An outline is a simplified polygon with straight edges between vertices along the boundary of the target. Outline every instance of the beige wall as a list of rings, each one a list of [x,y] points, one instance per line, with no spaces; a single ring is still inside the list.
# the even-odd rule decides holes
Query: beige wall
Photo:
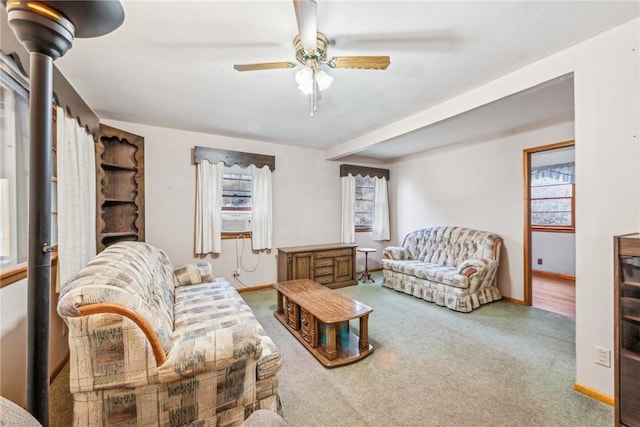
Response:
[[[567,52],[566,59],[574,62],[575,99],[576,179],[580,186],[576,191],[576,273],[576,322],[577,382],[613,395],[613,369],[594,364],[594,345],[613,349],[613,249],[612,236],[640,230],[640,18],[579,45]]]
[[[0,289],[0,395],[22,406],[26,406],[27,347],[27,278]],[[49,371],[51,375],[65,361],[69,353],[66,326],[63,321],[57,314],[57,307],[58,295],[52,285],[50,297],[50,328]],[[51,272],[53,277],[56,271],[54,267]]]
[[[339,162],[326,161],[323,151],[227,137],[114,121],[103,121],[109,125],[143,136],[145,140],[146,241],[166,250],[173,263],[177,265],[198,260],[194,254],[195,167],[192,163],[192,148],[196,145],[276,156],[276,169],[273,175],[273,211],[274,219],[273,250],[256,254],[250,250],[250,240],[244,241],[245,247],[242,252],[242,241],[224,240],[221,254],[217,256],[210,255],[203,258],[212,264],[216,276],[231,279],[237,264],[236,249],[242,254],[242,262],[249,270],[258,265],[254,272],[241,271],[240,280],[245,284],[251,286],[273,283],[276,279],[277,247],[339,242],[340,238],[341,188],[339,173]],[[371,241],[371,233],[357,233],[358,244],[379,247],[385,246]],[[358,255],[358,262],[364,268],[363,255]]]
[[[613,369],[594,364],[594,345],[613,349],[613,253],[612,236],[640,230],[640,120],[640,20],[637,19],[587,41],[518,70],[445,104],[457,106],[457,113],[465,106],[473,106],[493,92],[504,96],[552,79],[572,73],[574,78],[575,108],[574,131],[566,124],[484,143],[445,148],[393,164],[391,168],[394,178],[390,192],[397,236],[424,224],[460,224],[494,231],[505,237],[505,256],[499,275],[500,287],[505,295],[519,300],[523,298],[522,228],[522,149],[575,138],[576,144],[576,336],[576,383],[613,396]]]
[[[573,123],[566,123],[547,128],[480,143],[449,146],[394,163],[391,167],[391,173],[395,179],[390,181],[390,192],[397,236],[399,245],[407,233],[418,228],[442,225],[455,225],[495,232],[504,239],[499,276],[499,286],[503,295],[523,301],[523,222],[524,218],[522,153],[524,149],[573,139]]]

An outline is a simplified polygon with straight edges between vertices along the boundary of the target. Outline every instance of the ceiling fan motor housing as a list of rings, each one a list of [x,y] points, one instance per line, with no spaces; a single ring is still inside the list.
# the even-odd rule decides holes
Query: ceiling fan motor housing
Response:
[[[311,50],[305,48],[302,44],[301,38],[299,34],[294,37],[294,44],[296,52],[296,60],[303,65],[312,67],[320,65],[326,62],[327,58],[327,52],[328,40],[324,34],[317,32],[317,37],[316,48]]]

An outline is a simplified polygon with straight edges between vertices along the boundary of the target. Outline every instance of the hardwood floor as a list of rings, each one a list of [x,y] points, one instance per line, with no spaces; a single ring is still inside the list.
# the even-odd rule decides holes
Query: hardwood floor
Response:
[[[550,278],[534,273],[532,279],[532,305],[537,308],[567,316],[575,319],[575,280]]]

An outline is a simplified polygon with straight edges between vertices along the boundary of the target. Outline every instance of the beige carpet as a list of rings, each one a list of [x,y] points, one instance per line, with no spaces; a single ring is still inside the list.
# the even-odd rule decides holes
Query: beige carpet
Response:
[[[613,409],[572,390],[575,374],[575,325],[573,320],[563,316],[501,301],[487,305],[469,314],[458,313],[380,286],[380,274],[375,274],[376,282],[345,288],[337,291],[372,306],[374,310],[369,319],[370,338],[376,351],[357,363],[331,369],[324,368],[273,316],[276,298],[274,290],[242,293],[282,353],[284,365],[279,375],[284,417],[291,426],[605,426],[613,425]],[[52,386],[50,426],[69,426],[71,419],[67,373],[63,372]],[[351,328],[357,329],[357,322],[352,322]]]

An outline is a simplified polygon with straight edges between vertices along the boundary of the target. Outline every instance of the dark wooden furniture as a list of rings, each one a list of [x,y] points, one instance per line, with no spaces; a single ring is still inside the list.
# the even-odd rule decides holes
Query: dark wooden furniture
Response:
[[[640,383],[640,233],[614,237],[614,247],[615,295],[614,299],[615,325],[615,419],[616,425],[625,426],[640,426],[640,393],[637,388]]]
[[[97,216],[96,221],[97,251],[100,252],[113,243],[124,240],[133,241],[145,241],[144,207],[144,137],[132,134],[101,124],[100,129],[100,138],[96,145],[96,181]]]
[[[278,282],[301,279],[309,279],[331,288],[338,288],[357,284],[355,269],[355,255],[357,244],[330,244],[303,246],[278,248],[278,271],[277,278]]]
[[[364,272],[360,276],[359,280],[364,282],[365,283],[368,281],[376,282],[371,278],[371,275],[368,269],[368,253],[376,252],[376,248],[358,248],[357,251],[365,254],[365,268]]]
[[[373,311],[371,307],[357,301],[345,297],[334,291],[311,280],[305,279],[292,281],[278,282],[274,286],[277,291],[277,309],[274,315],[325,367],[334,367],[354,362],[363,358],[374,351],[368,339],[368,315]],[[359,318],[359,336],[350,330],[348,321]]]

